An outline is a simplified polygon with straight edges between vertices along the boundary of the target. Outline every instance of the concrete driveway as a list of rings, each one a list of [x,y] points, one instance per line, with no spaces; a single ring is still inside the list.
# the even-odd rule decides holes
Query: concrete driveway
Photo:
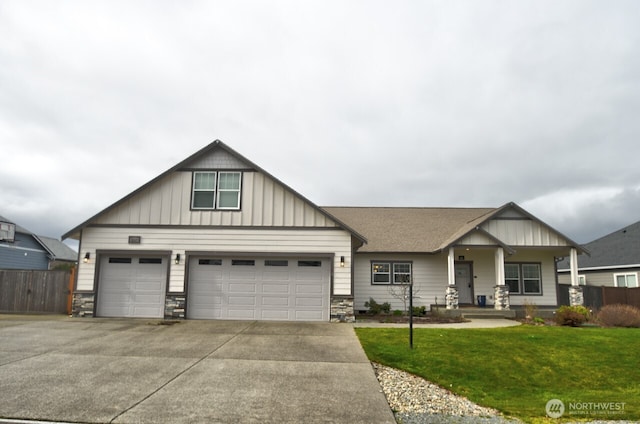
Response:
[[[322,323],[299,323],[232,321],[185,321],[172,325],[162,325],[156,320],[98,319],[9,316],[0,316],[0,418],[66,422],[107,423],[216,423],[220,422],[301,423],[396,423],[351,325]]]

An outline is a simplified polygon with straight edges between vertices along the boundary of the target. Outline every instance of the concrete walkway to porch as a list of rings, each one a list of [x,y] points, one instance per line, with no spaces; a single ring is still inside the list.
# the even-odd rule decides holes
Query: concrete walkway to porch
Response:
[[[453,323],[430,323],[426,324],[420,323],[414,323],[413,328],[429,328],[452,329],[470,329],[491,328],[512,327],[522,325],[518,321],[506,319],[475,319],[467,322]],[[409,328],[409,323],[384,323],[362,320],[351,324],[355,327],[386,328]]]

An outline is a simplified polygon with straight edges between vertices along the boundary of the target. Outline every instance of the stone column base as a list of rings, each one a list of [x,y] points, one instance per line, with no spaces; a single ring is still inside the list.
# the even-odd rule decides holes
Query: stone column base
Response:
[[[509,287],[506,285],[495,285],[494,288],[494,296],[495,300],[494,309],[497,310],[509,310],[510,308]]]
[[[95,294],[91,292],[91,293],[73,293],[72,312],[72,317],[94,317],[95,302],[94,304]]]
[[[447,287],[445,295],[445,302],[447,310],[458,309],[458,290],[455,285],[451,285]]]
[[[165,298],[165,306],[164,319],[185,319],[185,315],[186,297],[184,294],[178,295],[167,294]]]
[[[331,299],[330,322],[355,322],[354,305],[354,301],[353,297],[332,297]]]
[[[570,306],[580,306],[584,305],[584,301],[583,288],[579,286],[570,286],[569,289],[569,294]]]

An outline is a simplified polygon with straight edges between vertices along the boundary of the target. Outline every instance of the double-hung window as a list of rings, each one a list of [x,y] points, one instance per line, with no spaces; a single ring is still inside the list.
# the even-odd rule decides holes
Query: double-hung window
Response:
[[[618,273],[614,275],[615,287],[627,287],[631,288],[638,287],[637,273]]]
[[[412,280],[412,264],[409,262],[391,262],[373,261],[371,265],[372,284],[409,284]]]
[[[509,288],[509,294],[542,294],[541,266],[537,263],[505,263],[505,283]]]
[[[214,171],[198,171],[193,173],[192,200],[192,209],[203,210],[240,210],[241,186],[241,172]]]
[[[521,293],[520,288],[520,268],[519,264],[505,263],[504,267],[505,273],[505,283],[509,288],[509,293],[513,294],[517,294]]]

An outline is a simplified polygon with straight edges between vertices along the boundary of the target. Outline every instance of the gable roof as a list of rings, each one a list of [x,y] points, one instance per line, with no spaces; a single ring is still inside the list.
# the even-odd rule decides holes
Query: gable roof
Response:
[[[66,233],[62,235],[62,239],[71,238],[77,238],[81,230],[90,224],[99,217],[124,203],[166,176],[174,172],[191,166],[204,158],[214,151],[220,149],[226,153],[228,157],[247,165],[247,167],[257,171],[267,176],[297,196],[327,218],[334,222],[341,228],[349,232],[363,244],[367,242],[366,238],[336,217],[325,211],[281,181],[266,171],[219,140],[216,140],[205,147],[161,174],[123,198],[114,203]]]
[[[415,208],[390,207],[324,207],[326,211],[351,225],[359,232],[367,236],[368,243],[357,251],[362,252],[400,252],[404,253],[419,252],[435,252],[441,250],[443,244],[460,232],[474,223],[482,217],[495,210],[494,208]]]
[[[499,208],[412,208],[390,207],[324,207],[328,212],[353,226],[358,231],[368,237],[368,244],[360,248],[358,252],[436,253],[453,246],[467,236],[475,232],[479,232],[507,250],[512,250],[506,244],[481,228],[482,224],[511,210],[549,229],[581,252],[585,251],[581,246],[541,221],[511,201]]]
[[[586,244],[585,248],[590,252],[590,256],[580,256],[578,259],[578,269],[593,268],[613,268],[634,265],[640,266],[640,221],[639,221]],[[569,270],[569,264],[566,259],[558,264],[558,270]]]

